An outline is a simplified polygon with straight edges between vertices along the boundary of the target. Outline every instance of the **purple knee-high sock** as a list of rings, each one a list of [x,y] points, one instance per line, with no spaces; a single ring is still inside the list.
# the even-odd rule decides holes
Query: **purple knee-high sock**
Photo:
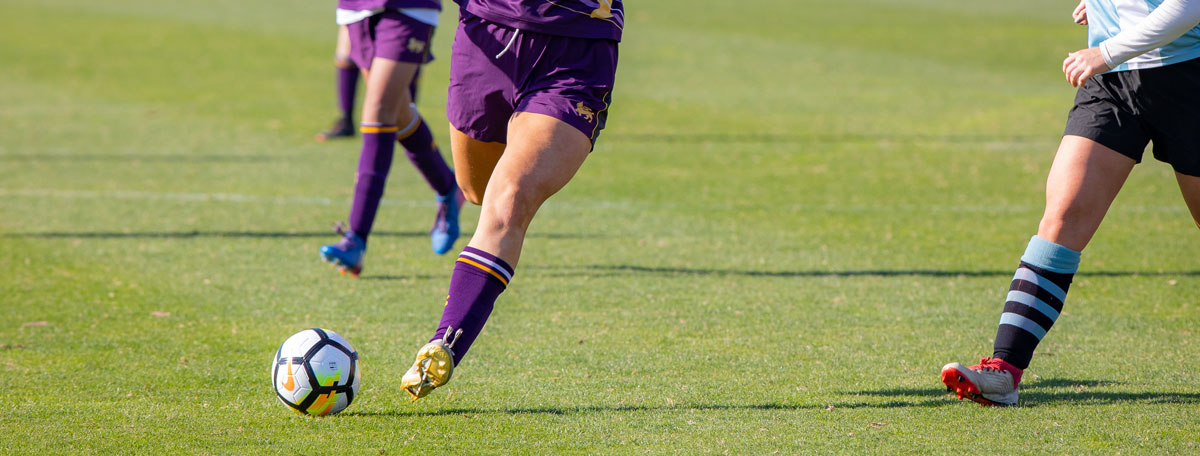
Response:
[[[399,138],[399,142],[404,148],[408,158],[438,195],[444,195],[455,189],[457,184],[453,172],[448,166],[435,143],[434,138],[424,119],[418,119],[418,123],[410,133],[403,137]]]
[[[352,124],[353,112],[356,96],[356,92],[359,79],[359,68],[350,63],[348,66],[337,66],[337,81],[339,106],[343,117],[348,124]]]
[[[431,341],[442,339],[450,326],[456,333],[461,329],[461,334],[451,338],[453,344],[451,349],[454,354],[454,364],[458,365],[482,329],[493,308],[495,301],[511,279],[513,270],[506,262],[491,254],[471,247],[465,247],[455,264],[449,287],[449,294],[438,329]]]
[[[369,125],[364,123],[361,129],[363,144],[357,173],[354,198],[349,219],[351,229],[366,242],[371,230],[385,187],[387,176],[390,169],[394,153],[396,127],[391,125]]]

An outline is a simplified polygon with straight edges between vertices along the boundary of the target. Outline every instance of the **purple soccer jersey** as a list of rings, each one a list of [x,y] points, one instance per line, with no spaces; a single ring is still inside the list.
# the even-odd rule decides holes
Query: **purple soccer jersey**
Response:
[[[460,6],[462,10],[486,20],[518,29],[546,34],[579,38],[620,40],[624,20],[622,0],[455,0]]]
[[[441,10],[441,0],[339,0],[337,4],[338,9],[352,10],[361,11],[359,10],[390,9],[415,8],[427,8]]]

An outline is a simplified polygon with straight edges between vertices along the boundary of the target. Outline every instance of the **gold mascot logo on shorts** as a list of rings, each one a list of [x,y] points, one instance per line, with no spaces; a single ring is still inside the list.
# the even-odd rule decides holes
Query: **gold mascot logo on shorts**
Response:
[[[590,108],[586,106],[581,102],[577,102],[574,108],[575,112],[579,115],[585,118],[588,122],[592,122],[595,116],[595,112]]]
[[[410,52],[416,53],[420,53],[424,51],[427,42],[414,38],[410,38],[407,44],[407,47]]]
[[[590,13],[590,17],[594,18],[603,19],[609,19],[613,17],[611,10],[612,4],[612,0],[599,0],[599,8],[597,8]]]

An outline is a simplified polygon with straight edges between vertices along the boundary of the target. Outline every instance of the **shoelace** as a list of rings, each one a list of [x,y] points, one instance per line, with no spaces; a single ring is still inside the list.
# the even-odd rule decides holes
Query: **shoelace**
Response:
[[[446,219],[447,215],[447,203],[439,202],[438,205],[438,210],[436,215],[435,222],[431,230],[432,231],[436,231],[440,228],[445,231],[447,223]]]
[[[1007,372],[998,365],[998,363],[993,363],[995,359],[990,357],[986,357],[981,359],[978,368],[982,370],[996,371],[999,372]]]
[[[453,348],[454,343],[459,339],[462,333],[462,329],[461,328],[456,331],[451,338],[450,333],[454,331],[452,327],[448,325],[447,331],[443,336],[443,344],[448,350]]]
[[[356,247],[356,242],[351,238],[351,232],[347,231],[346,226],[343,221],[336,221],[333,228],[338,235],[343,236],[342,240],[338,242],[337,246],[344,251],[350,250]]]

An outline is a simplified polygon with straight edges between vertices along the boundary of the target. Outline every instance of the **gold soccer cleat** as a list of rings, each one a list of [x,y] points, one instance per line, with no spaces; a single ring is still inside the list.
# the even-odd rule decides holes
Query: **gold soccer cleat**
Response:
[[[418,352],[414,363],[402,378],[401,387],[411,394],[411,400],[414,401],[426,395],[434,389],[444,385],[451,379],[454,367],[454,355],[452,349],[453,344],[462,333],[461,329],[454,333],[452,328],[448,328],[442,340],[435,340],[422,347]]]

